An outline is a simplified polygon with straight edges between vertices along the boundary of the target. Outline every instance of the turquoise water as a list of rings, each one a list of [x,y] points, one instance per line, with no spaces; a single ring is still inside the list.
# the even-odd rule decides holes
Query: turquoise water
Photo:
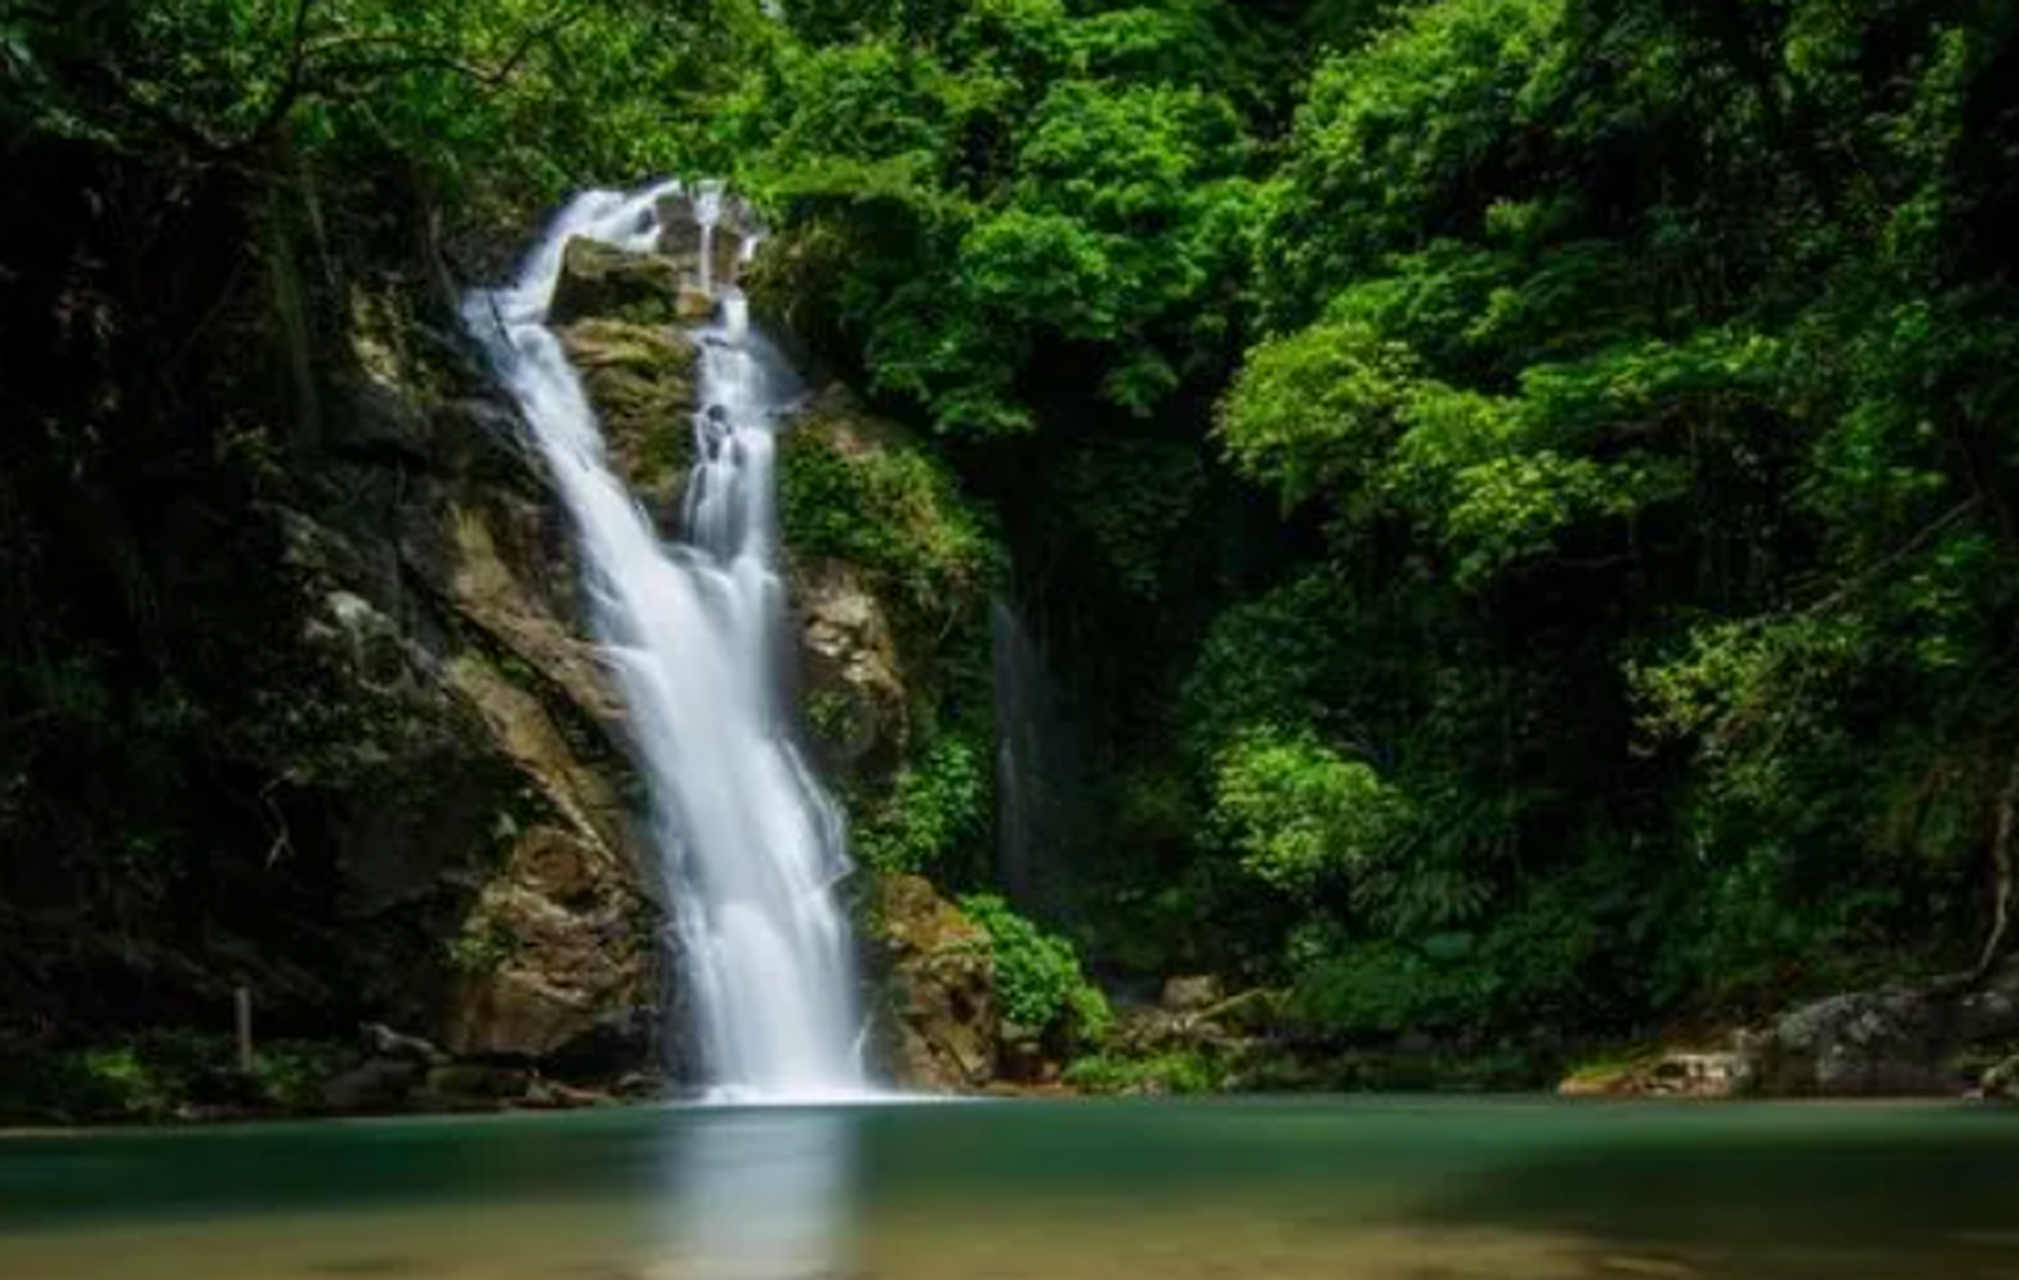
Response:
[[[567,1115],[356,1122],[0,1139],[0,1276],[8,1280],[300,1280],[345,1276],[472,1280],[779,1280],[793,1276],[888,1280],[1205,1280],[1542,1280],[1555,1277],[1690,1276],[1793,1280],[2019,1280],[2019,1112],[1962,1106],[1827,1105],[1728,1106],[1382,1099],[902,1106],[816,1110],[642,1109]]]

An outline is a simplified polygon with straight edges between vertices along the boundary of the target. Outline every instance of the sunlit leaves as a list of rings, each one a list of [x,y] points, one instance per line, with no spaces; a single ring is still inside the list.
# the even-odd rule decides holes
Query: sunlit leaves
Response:
[[[1231,459],[1245,474],[1278,490],[1286,506],[1294,506],[1325,493],[1345,499],[1366,490],[1401,430],[1403,407],[1421,369],[1407,346],[1386,339],[1365,324],[1323,324],[1253,350],[1227,401],[1219,428]]]
[[[1328,879],[1346,878],[1374,861],[1409,832],[1413,814],[1405,797],[1385,782],[1368,763],[1341,756],[1306,733],[1271,729],[1253,731],[1236,740],[1220,757],[1215,771],[1213,821],[1238,850],[1244,869],[1270,886],[1292,893],[1309,893]]]
[[[1379,263],[1383,254],[1417,248],[1438,233],[1462,229],[1488,206],[1476,180],[1485,166],[1506,167],[1524,112],[1521,95],[1560,18],[1558,0],[1447,0],[1412,10],[1396,34],[1322,66],[1298,115],[1296,134],[1272,218],[1271,254],[1260,261],[1274,311],[1285,316],[1308,316],[1318,301],[1312,287],[1346,280]]]
[[[1055,0],[987,0],[965,5],[928,39],[902,42],[888,33],[894,18],[866,22],[867,39],[788,52],[777,84],[745,102],[737,127],[751,142],[743,163],[751,186],[779,205],[788,242],[818,224],[860,255],[843,270],[840,337],[858,345],[867,374],[880,390],[915,402],[941,432],[982,436],[1031,430],[1033,370],[1067,350],[1107,405],[1147,417],[1196,378],[1217,376],[1231,356],[1240,273],[1245,269],[1251,225],[1250,148],[1243,122],[1225,100],[1206,89],[1089,54],[1109,37],[1141,24],[1164,31],[1173,15],[1114,13],[1072,18]],[[905,207],[921,234],[902,241],[862,234],[871,197]]]

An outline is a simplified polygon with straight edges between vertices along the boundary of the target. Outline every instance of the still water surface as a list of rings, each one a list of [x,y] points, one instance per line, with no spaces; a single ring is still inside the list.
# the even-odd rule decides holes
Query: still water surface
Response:
[[[8,1280],[792,1280],[1489,1280],[1665,1276],[1768,1280],[2019,1280],[2019,1112],[1957,1106],[1826,1105],[1682,1106],[1381,1099],[904,1106],[806,1110],[642,1109],[571,1115],[361,1122],[0,1139],[0,1276]]]

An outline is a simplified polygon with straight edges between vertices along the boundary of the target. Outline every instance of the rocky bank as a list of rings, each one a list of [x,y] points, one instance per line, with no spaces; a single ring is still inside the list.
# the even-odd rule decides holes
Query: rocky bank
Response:
[[[1589,1066],[1565,1079],[1559,1091],[1570,1096],[1645,1096],[1711,1098],[1981,1097],[2019,1099],[2019,961],[2012,961],[1977,982],[1901,983],[1873,990],[1843,994],[1798,1006],[1758,1026],[1741,1028],[1705,1045],[1648,1048]]]

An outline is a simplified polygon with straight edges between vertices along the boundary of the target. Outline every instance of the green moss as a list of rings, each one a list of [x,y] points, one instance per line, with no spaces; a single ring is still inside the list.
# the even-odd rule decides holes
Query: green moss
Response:
[[[449,965],[455,971],[467,976],[479,976],[495,972],[515,956],[520,948],[520,940],[512,930],[501,922],[477,916],[467,923],[462,933],[446,943],[446,954]]]
[[[950,619],[975,605],[1002,575],[1002,553],[980,512],[962,498],[951,472],[921,448],[898,440],[886,429],[829,415],[810,419],[788,437],[780,465],[781,512],[786,542],[797,557],[839,559],[860,568],[913,634],[943,632]]]
[[[859,718],[859,704],[848,692],[837,690],[821,690],[813,693],[805,702],[804,711],[809,729],[821,743],[831,745],[845,744],[854,736]]]
[[[1599,1050],[1574,1062],[1564,1074],[1563,1083],[1580,1091],[1603,1092],[1627,1082],[1644,1073],[1662,1054],[1658,1047],[1641,1044],[1626,1046],[1615,1046]]]

